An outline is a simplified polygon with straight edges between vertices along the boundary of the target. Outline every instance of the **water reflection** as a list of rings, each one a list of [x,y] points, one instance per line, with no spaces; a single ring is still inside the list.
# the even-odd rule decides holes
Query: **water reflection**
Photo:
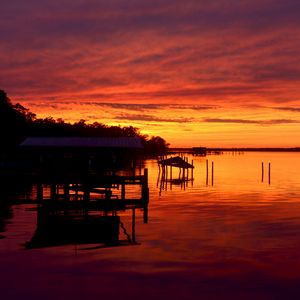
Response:
[[[144,175],[110,175],[106,176],[97,174],[90,175],[82,179],[67,177],[68,178],[53,177],[48,181],[43,183],[39,181],[36,184],[36,193],[38,210],[37,219],[37,227],[33,236],[30,241],[26,243],[26,248],[35,248],[73,244],[101,244],[101,247],[109,247],[129,244],[133,245],[136,244],[135,231],[135,211],[137,207],[143,210],[144,223],[148,222],[148,204],[149,200],[148,183],[148,170],[144,169]],[[119,211],[125,211],[132,210],[131,234],[129,234],[118,214]],[[126,240],[119,240],[120,230],[125,234]]]
[[[140,168],[137,172],[130,169],[129,171],[123,170],[118,173],[105,175],[98,172],[89,173],[79,177],[75,174],[68,173],[68,176],[57,175],[53,173],[31,177],[29,174],[22,184],[20,178],[7,180],[1,189],[0,204],[0,233],[6,230],[7,219],[12,217],[12,205],[22,205],[30,203],[37,210],[36,228],[32,237],[25,245],[27,249],[74,244],[102,244],[98,247],[108,247],[126,245],[136,245],[135,228],[136,209],[142,210],[144,223],[148,223],[148,204],[149,200],[148,173],[147,168],[142,175]],[[131,211],[131,221],[130,230],[125,226],[119,214]],[[120,239],[121,233],[126,239]]]
[[[157,178],[157,185],[156,185],[159,189],[159,193],[161,196],[162,191],[172,190],[174,186],[180,187],[181,190],[186,190],[189,186],[193,186],[193,183],[194,179],[187,176],[185,177],[181,176],[180,171],[177,177],[172,177],[168,178],[167,174],[164,172],[159,172]]]
[[[117,210],[93,211],[77,211],[64,209],[63,211],[51,208],[47,206],[38,207],[37,224],[36,229],[30,241],[26,242],[25,245],[27,249],[75,244],[99,244],[97,248],[109,247],[113,247],[125,245],[133,245],[137,244],[135,234],[135,207],[129,208],[132,211],[131,232],[127,229],[118,214]],[[120,239],[120,229],[126,238],[126,239]]]
[[[40,290],[30,289],[25,290],[31,299],[43,298],[45,288],[50,290],[54,299],[56,279],[64,284],[59,285],[65,298],[71,294],[73,299],[93,299],[100,297],[118,299],[139,299],[142,294],[145,299],[198,299],[200,294],[204,299],[298,299],[300,292],[299,284],[300,276],[300,154],[248,153],[237,155],[225,154],[209,157],[209,176],[207,185],[206,157],[194,157],[194,182],[188,182],[186,189],[179,184],[167,182],[167,192],[159,193],[162,179],[156,160],[146,160],[146,166],[149,170],[149,184],[151,200],[149,204],[149,223],[144,226],[143,208],[131,206],[106,211],[99,209],[90,210],[84,228],[88,228],[92,224],[98,229],[89,236],[75,230],[69,232],[69,227],[76,228],[86,220],[81,205],[77,206],[78,215],[74,218],[75,209],[64,211],[64,185],[55,188],[60,204],[59,212],[51,213],[48,220],[54,224],[49,231],[46,217],[36,219],[34,212],[14,209],[15,216],[6,230],[7,238],[0,241],[0,260],[2,269],[11,270],[11,276],[7,278],[7,272],[3,272],[2,283],[8,292],[16,286],[17,299],[21,298],[22,286],[39,278],[36,287],[44,287]],[[20,251],[20,244],[26,240],[33,243],[40,233],[43,229],[56,243],[65,246],[28,251]],[[105,194],[91,194],[91,206],[98,202],[105,203]],[[116,186],[111,189],[116,198],[111,202],[122,200],[122,189]],[[74,258],[72,246],[66,246],[66,241],[88,251],[79,251],[79,255]],[[51,199],[51,185],[46,185],[43,190],[46,202]],[[272,182],[268,183],[268,162],[272,163]],[[76,191],[71,189],[70,202],[75,205]],[[214,184],[211,186],[211,165],[214,161]],[[264,180],[262,184],[262,161],[265,161]],[[23,227],[31,222],[38,226],[34,234],[35,227]],[[78,202],[84,199],[84,192],[79,191]],[[25,279],[20,269],[30,270]],[[129,197],[136,192],[127,189],[125,195]],[[178,174],[173,170],[172,177],[176,180]],[[58,229],[53,233],[52,228],[64,228],[61,233]],[[129,247],[110,247],[123,244]],[[141,242],[140,247],[130,247]],[[13,247],[8,245],[17,239]],[[49,243],[43,235],[44,243]],[[93,244],[80,244],[86,242]]]
[[[193,160],[191,164],[188,161],[188,157],[181,155],[179,156],[173,156],[169,157],[165,156],[158,159],[158,168],[159,170],[157,178],[157,187],[159,187],[159,195],[163,191],[167,191],[168,189],[172,190],[173,186],[180,186],[184,191],[188,186],[190,182],[193,186],[194,176],[194,171]]]
[[[6,226],[9,222],[9,218],[10,219],[13,217],[12,210],[9,204],[1,201],[0,199],[0,239],[4,238],[5,236],[1,233],[5,232],[6,228]]]
[[[0,191],[0,239],[4,238],[5,236],[4,232],[6,231],[7,225],[11,222],[9,221],[13,218],[13,214],[12,205],[13,204],[15,199],[21,195],[24,195],[29,193],[29,189],[28,185],[23,183],[19,184],[15,184],[14,182],[7,180],[3,179],[1,180]]]

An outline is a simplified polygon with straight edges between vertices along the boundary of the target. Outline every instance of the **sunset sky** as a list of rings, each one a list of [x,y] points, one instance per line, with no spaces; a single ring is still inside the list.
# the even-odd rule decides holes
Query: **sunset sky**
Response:
[[[0,35],[0,88],[6,91],[13,103],[19,102],[40,117],[52,116],[72,122],[84,119],[88,122],[96,121],[111,125],[134,126],[140,128],[142,133],[162,136],[173,146],[210,146],[291,147],[300,146],[300,0],[294,0],[185,0],[10,0],[1,2]]]

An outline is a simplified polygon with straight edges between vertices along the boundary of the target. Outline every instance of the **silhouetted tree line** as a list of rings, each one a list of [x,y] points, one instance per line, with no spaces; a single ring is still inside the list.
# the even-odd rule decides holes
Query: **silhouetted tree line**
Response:
[[[146,135],[141,134],[138,128],[130,126],[125,127],[117,126],[108,126],[104,124],[96,122],[92,124],[87,124],[85,120],[81,120],[73,124],[66,122],[61,118],[56,120],[52,117],[42,118],[37,118],[35,114],[20,104],[12,104],[6,93],[2,90],[0,90],[0,125],[1,151],[8,151],[14,148],[22,142],[26,137],[33,136],[45,136],[66,137],[66,136],[87,137],[140,137],[144,145],[146,154],[159,154],[165,152],[169,145],[163,138],[156,136],[150,138]]]

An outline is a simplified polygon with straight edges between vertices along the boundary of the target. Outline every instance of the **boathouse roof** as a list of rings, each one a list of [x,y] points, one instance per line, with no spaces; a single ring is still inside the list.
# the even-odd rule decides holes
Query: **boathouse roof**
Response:
[[[178,156],[174,157],[172,157],[160,160],[158,163],[165,166],[172,166],[180,168],[184,168],[189,169],[189,168],[193,168],[195,167],[191,164],[187,162],[182,158]]]
[[[61,147],[80,148],[118,148],[139,149],[143,148],[140,138],[136,137],[29,137],[23,141],[20,145],[22,147],[50,147],[57,148]]]

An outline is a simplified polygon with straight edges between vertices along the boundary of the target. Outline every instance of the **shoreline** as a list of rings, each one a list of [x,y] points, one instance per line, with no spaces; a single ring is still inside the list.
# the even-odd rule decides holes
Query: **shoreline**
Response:
[[[217,147],[208,148],[204,147],[176,147],[172,147],[168,149],[168,152],[176,152],[193,153],[195,148],[202,148],[206,150],[204,151],[211,152],[261,152],[300,152],[300,147],[286,148],[270,148],[266,147],[258,148],[244,147],[246,148],[240,147],[229,148]]]

